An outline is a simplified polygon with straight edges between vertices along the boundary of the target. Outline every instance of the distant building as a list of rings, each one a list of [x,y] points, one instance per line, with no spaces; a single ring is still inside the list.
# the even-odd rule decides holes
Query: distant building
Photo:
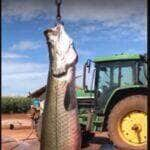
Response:
[[[46,85],[42,87],[31,93],[29,91],[29,93],[28,97],[33,98],[40,98],[41,100],[45,100],[46,98]]]

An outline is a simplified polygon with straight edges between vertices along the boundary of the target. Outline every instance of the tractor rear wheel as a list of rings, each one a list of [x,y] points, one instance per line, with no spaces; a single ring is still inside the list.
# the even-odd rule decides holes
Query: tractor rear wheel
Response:
[[[130,96],[123,99],[115,105],[110,114],[108,120],[108,133],[110,137],[110,139],[114,144],[116,147],[122,150],[145,150],[147,145],[147,96],[141,95],[132,95],[134,96]]]

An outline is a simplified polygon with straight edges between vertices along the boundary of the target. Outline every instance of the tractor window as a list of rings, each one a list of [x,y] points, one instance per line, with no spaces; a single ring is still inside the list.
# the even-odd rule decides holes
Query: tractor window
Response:
[[[110,85],[110,67],[100,67],[99,78],[99,85],[98,83],[99,87],[99,91],[102,93],[108,89],[109,89]]]
[[[114,70],[114,80],[113,78],[114,84],[118,85],[119,81],[119,67],[115,67]]]
[[[121,86],[124,86],[133,85],[133,71],[132,73],[133,70],[131,66],[125,66],[127,67],[122,67],[121,70]]]
[[[146,70],[148,69],[146,67],[147,67],[146,64],[143,63],[143,64],[142,63],[139,65],[139,80],[141,84],[146,85],[147,84],[147,79],[146,78],[147,75],[146,75]],[[145,66],[144,65],[145,65]],[[145,68],[144,68],[145,67]]]

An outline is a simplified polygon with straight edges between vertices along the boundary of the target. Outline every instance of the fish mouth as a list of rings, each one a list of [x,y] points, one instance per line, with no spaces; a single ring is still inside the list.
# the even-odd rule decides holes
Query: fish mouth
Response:
[[[60,32],[62,25],[58,24],[56,27],[49,29],[48,29],[44,31],[44,35],[47,36],[48,34],[55,35],[55,36]]]
[[[54,30],[50,29],[48,29],[44,31],[44,35],[48,35],[47,34],[52,32]]]
[[[59,32],[53,29],[48,29],[44,31],[44,35],[47,36],[48,34],[55,35],[55,37],[58,33]]]

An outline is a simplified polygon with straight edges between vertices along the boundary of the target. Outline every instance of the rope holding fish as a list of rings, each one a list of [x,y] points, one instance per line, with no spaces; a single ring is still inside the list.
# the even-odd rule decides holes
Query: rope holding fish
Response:
[[[63,22],[61,20],[61,14],[60,10],[62,2],[62,0],[55,0],[55,2],[57,9],[56,22],[56,24],[60,23],[63,24]]]

